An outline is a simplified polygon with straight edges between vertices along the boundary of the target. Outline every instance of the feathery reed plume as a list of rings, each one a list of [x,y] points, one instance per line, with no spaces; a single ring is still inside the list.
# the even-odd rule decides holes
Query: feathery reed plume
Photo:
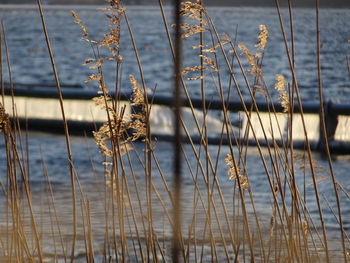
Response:
[[[112,136],[110,129],[108,124],[105,124],[101,126],[97,132],[93,132],[94,137],[97,145],[99,147],[100,151],[103,155],[107,157],[111,157],[113,156],[113,152],[111,151],[107,145],[106,141],[110,139]]]
[[[120,49],[120,21],[125,12],[125,8],[121,7],[121,1],[117,0],[110,0],[106,1],[111,5],[103,10],[109,11],[109,13],[105,15],[111,24],[109,27],[110,32],[104,36],[102,40],[99,44],[100,46],[104,46],[108,48],[112,57],[108,60],[114,60],[120,62],[122,58],[119,53]]]
[[[247,61],[250,67],[250,69],[246,73],[255,77],[255,81],[254,90],[260,92],[264,94],[266,93],[266,91],[260,87],[259,83],[264,82],[262,79],[263,77],[263,71],[261,67],[261,60],[259,63],[259,59],[262,58],[263,54],[261,52],[257,52],[253,54],[244,43],[239,43],[238,47],[241,51],[241,55],[245,55]],[[269,34],[268,28],[264,25],[259,25],[260,32],[258,36],[258,41],[255,45],[255,47],[259,50],[260,50],[264,51],[266,47]],[[235,51],[231,51],[232,54]]]
[[[197,25],[183,24],[182,23],[181,28],[184,32],[181,36],[181,38],[187,38],[193,35],[195,35],[205,31],[206,29],[204,27]]]
[[[305,219],[302,223],[302,232],[305,238],[307,237],[308,231],[308,227],[309,229],[307,221]]]
[[[191,47],[194,49],[201,49],[202,47],[202,52],[205,53],[216,53],[218,48],[222,46],[224,46],[232,42],[231,38],[227,35],[228,34],[223,33],[221,39],[221,41],[213,46],[207,45],[198,45]]]
[[[96,43],[96,41],[90,40],[89,37],[89,33],[87,28],[82,22],[80,18],[76,12],[72,11],[71,10],[71,14],[76,24],[78,24],[82,32],[82,39],[88,42],[92,43]]]
[[[249,187],[248,178],[245,176],[241,174],[241,169],[239,166],[235,166],[232,156],[229,154],[227,154],[225,158],[226,164],[228,167],[229,165],[228,173],[230,181],[231,180],[237,179],[237,177],[239,177],[239,181],[242,189],[248,189]]]
[[[134,106],[144,106],[145,104],[144,94],[143,91],[137,81],[134,75],[130,75],[129,78],[132,85],[133,96],[132,97],[132,101],[131,105]]]
[[[282,111],[286,112],[289,112],[289,103],[290,105],[288,94],[286,88],[286,81],[283,75],[279,74],[277,74],[276,77],[275,89],[279,92],[279,96],[281,104],[284,110]]]
[[[197,3],[186,1],[188,2],[183,2],[180,11],[180,15],[188,19],[191,19],[200,24],[181,24],[181,28],[184,32],[181,36],[181,38],[187,38],[193,35],[199,34],[201,35],[207,30],[206,25],[208,25],[207,17],[202,14],[206,14],[206,11],[199,0]],[[216,49],[229,43],[230,41],[229,36],[225,35],[220,43],[210,45],[206,45],[202,43],[199,45],[192,46],[192,49],[200,49],[201,53],[197,56],[201,59],[201,65],[197,65],[184,68],[181,72],[182,76],[192,72],[198,72],[201,73],[197,76],[187,78],[187,80],[201,80],[205,78],[204,71],[211,70],[215,72],[219,71],[215,59],[209,57],[209,54],[216,53]],[[208,55],[204,55],[205,52]]]
[[[131,106],[137,107],[139,111],[135,112],[132,112],[130,117],[130,121],[128,123],[128,129],[133,129],[132,136],[128,138],[129,140],[134,141],[140,138],[141,137],[145,137],[146,135],[147,130],[146,119],[146,106],[144,90],[142,89],[133,75],[130,75],[130,81],[132,85],[132,99]]]
[[[260,32],[258,36],[258,41],[255,46],[256,48],[261,50],[265,50],[267,42],[267,41],[269,34],[268,28],[264,25],[261,25],[259,26]]]
[[[250,69],[246,72],[249,74],[258,78],[262,75],[262,70],[258,64],[256,60],[257,57],[260,57],[260,53],[257,53],[257,55],[253,55],[246,45],[242,43],[241,42],[238,46],[241,51],[242,51],[241,55],[245,55],[247,61],[250,66]]]
[[[8,116],[1,102],[0,103],[0,132],[4,129],[8,122]]]
[[[189,2],[191,1],[181,2],[182,7],[180,9],[180,15],[181,15],[188,18],[193,19],[202,24],[202,25],[206,25],[207,23],[200,14],[205,12],[205,11],[204,7],[199,3]]]
[[[198,65],[196,66],[188,67],[184,68],[181,72],[181,75],[185,75],[190,73],[193,72],[201,72],[201,71],[206,69],[206,67],[204,66]],[[188,80],[197,80],[205,77],[200,75],[198,76],[194,77],[190,77],[186,79]]]
[[[218,70],[215,60],[205,55],[199,55],[199,58],[200,56],[203,60],[203,64],[205,65],[214,71],[217,71]]]
[[[108,157],[113,157],[113,151],[108,147],[107,141],[117,137],[119,144],[119,153],[122,156],[133,148],[127,143],[136,140],[142,137],[146,136],[146,123],[144,93],[133,75],[130,75],[130,81],[132,85],[132,97],[131,106],[137,107],[139,110],[130,114],[118,114],[113,108],[106,105],[105,97],[102,95],[93,99],[96,104],[102,108],[107,110],[111,116],[113,116],[110,123],[108,122],[101,126],[98,131],[93,133],[95,140],[102,154]],[[132,131],[132,135],[128,136],[128,131]],[[113,99],[108,95],[108,102]]]
[[[100,10],[107,11],[106,16],[111,25],[108,33],[104,35],[102,39],[97,41],[90,41],[87,29],[83,24],[78,15],[74,12],[71,13],[75,21],[81,28],[83,35],[83,39],[91,43],[92,48],[106,47],[110,53],[110,57],[104,58],[99,57],[86,59],[83,64],[92,70],[97,70],[97,72],[89,76],[85,82],[97,81],[99,89],[98,93],[101,96],[93,98],[95,104],[105,110],[108,116],[108,121],[101,126],[98,131],[93,132],[95,140],[102,154],[107,157],[113,157],[113,151],[118,151],[122,157],[130,148],[128,142],[137,139],[145,134],[145,126],[143,122],[144,118],[143,111],[129,115],[122,113],[114,106],[114,102],[104,80],[102,69],[104,60],[111,61],[115,61],[120,65],[122,62],[122,57],[120,54],[120,20],[126,9],[121,7],[121,1],[117,0],[108,0],[109,6],[105,8],[100,8]],[[143,93],[133,76],[129,77],[133,87],[133,101],[131,105],[140,107],[144,102]],[[119,146],[118,149],[110,149],[110,143],[107,142],[113,139],[118,139]],[[130,129],[134,130],[132,136],[127,135]]]
[[[188,1],[181,3],[180,14],[180,15],[189,19],[193,20],[199,24],[189,24],[185,23],[180,25],[181,30],[185,32],[181,34],[181,38],[187,38],[193,35],[199,34],[207,30],[205,26],[207,23],[205,19],[203,18],[202,13],[206,11],[200,3],[195,3]]]

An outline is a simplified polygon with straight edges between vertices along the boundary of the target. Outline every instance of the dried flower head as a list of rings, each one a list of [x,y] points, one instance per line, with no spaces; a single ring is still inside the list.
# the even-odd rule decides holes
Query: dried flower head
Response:
[[[264,25],[261,25],[259,26],[260,32],[258,36],[258,41],[255,46],[259,49],[261,50],[265,50],[266,45],[269,34],[268,28]]]
[[[259,65],[258,65],[256,60],[256,56],[252,54],[245,44],[241,43],[238,45],[239,49],[243,52],[241,54],[246,56],[246,59],[249,65],[250,65],[250,69],[247,72],[247,73],[252,75],[258,77],[262,75],[262,70]]]
[[[279,96],[281,103],[282,106],[284,110],[283,111],[285,112],[289,112],[289,107],[290,103],[289,102],[289,98],[287,94],[286,86],[286,82],[284,76],[280,74],[277,74],[276,77],[275,89],[279,92]]]
[[[8,116],[5,111],[5,109],[1,103],[0,104],[0,130],[1,132],[3,128],[4,128],[8,121]]]
[[[182,24],[180,25],[181,29],[185,32],[181,35],[181,38],[187,38],[193,35],[198,34],[205,31],[206,30],[203,26],[197,25],[186,24]]]
[[[242,189],[248,189],[249,187],[248,178],[245,176],[241,174],[241,169],[240,167],[235,165],[231,154],[227,154],[225,158],[226,165],[229,166],[228,173],[230,181],[236,179],[239,183]]]
[[[146,109],[145,96],[144,92],[140,87],[138,83],[133,75],[130,75],[130,81],[132,85],[133,94],[132,95],[132,100],[131,105],[133,106],[137,106],[138,110],[138,111],[131,114],[131,120],[128,124],[128,128],[133,130],[132,135],[132,136],[127,139],[133,141],[134,141],[140,138],[141,137],[146,136],[147,127],[146,124]]]
[[[121,64],[123,59],[120,53],[120,21],[126,9],[121,6],[121,0],[107,0],[110,6],[99,9],[104,11],[109,23],[108,32],[100,41],[93,41],[88,39],[89,35],[87,29],[76,12],[72,12],[73,19],[80,27],[83,33],[83,39],[91,43],[94,50],[95,51],[101,47],[106,47],[109,51],[109,55],[103,58],[98,56],[94,58],[89,58],[85,60],[84,65],[95,72],[88,77],[86,82],[97,81],[99,89],[98,93],[98,97],[92,98],[96,105],[105,110],[109,121],[103,124],[97,131],[93,133],[96,143],[103,155],[108,158],[113,158],[115,153],[121,156],[125,155],[128,151],[133,150],[130,142],[135,140],[146,134],[145,113],[145,103],[143,90],[141,89],[134,76],[130,76],[130,80],[132,85],[132,100],[131,105],[137,107],[137,112],[129,115],[125,113],[125,109],[116,107],[117,104],[112,97],[105,83],[102,68],[104,61],[112,61]],[[112,162],[105,162],[106,174],[110,179]],[[109,178],[106,184],[114,185]]]
[[[100,73],[96,74],[93,74],[88,77],[85,81],[86,82],[90,82],[94,80],[100,80],[102,76],[101,75]]]
[[[189,67],[184,68],[181,72],[182,75],[184,75],[188,74],[192,72],[198,72],[211,69],[211,70],[216,71],[218,70],[215,60],[207,56],[203,55],[199,55],[200,59],[201,57],[203,61],[203,65],[204,66],[200,65]],[[204,78],[204,75],[200,74],[202,75],[194,77],[187,78],[187,80],[196,80]]]
[[[191,1],[186,1],[181,3],[182,7],[180,9],[180,13],[181,15],[191,19],[193,19],[197,21],[203,25],[207,24],[202,15],[201,14],[205,12],[205,10],[203,6],[199,3],[189,2]]]
[[[308,229],[308,225],[307,221],[304,220],[302,223],[302,230],[304,237],[307,237]]]
[[[207,56],[203,55],[199,55],[199,58],[200,56],[203,60],[203,64],[207,66],[209,68],[215,71],[217,71],[218,70],[215,60],[214,60],[211,58]]]
[[[137,81],[134,75],[130,75],[129,78],[132,85],[132,93],[133,91],[132,101],[131,105],[134,106],[140,106],[145,104],[144,92],[143,91],[140,87],[140,86]]]
[[[187,67],[182,70],[181,73],[183,75],[185,75],[191,72],[201,71],[202,70],[206,69],[206,67],[198,65],[198,66]]]
[[[180,25],[181,29],[185,32],[180,36],[183,38],[187,38],[191,36],[205,31],[206,30],[205,25],[207,25],[207,22],[204,15],[202,14],[206,11],[205,10],[201,4],[188,1],[181,3],[180,14],[186,18],[194,20],[198,24],[184,24]]]
[[[93,43],[97,43],[96,41],[92,40],[89,39],[89,33],[87,28],[82,22],[80,18],[76,12],[72,11],[71,14],[75,22],[76,23],[78,24],[82,32],[82,39],[88,42]]]

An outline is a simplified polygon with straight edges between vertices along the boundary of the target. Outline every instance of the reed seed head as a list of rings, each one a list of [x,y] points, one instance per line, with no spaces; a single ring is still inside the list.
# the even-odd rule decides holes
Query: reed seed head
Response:
[[[302,230],[304,237],[307,237],[308,231],[308,225],[307,221],[304,220],[302,223]]]
[[[1,103],[0,104],[0,132],[1,132],[7,123],[8,121],[8,116],[5,111],[5,109]]]
[[[276,77],[275,89],[279,92],[279,96],[281,104],[283,108],[283,112],[289,112],[289,108],[290,104],[288,94],[286,88],[286,82],[284,76],[280,74],[277,74]]]
[[[80,18],[76,12],[72,11],[71,14],[76,24],[78,24],[82,32],[82,36],[83,40],[90,42],[96,42],[94,41],[89,40],[89,35],[87,27],[83,24]]]
[[[246,72],[249,74],[258,77],[262,75],[262,70],[259,65],[258,65],[256,60],[256,56],[252,54],[245,44],[241,43],[238,46],[241,51],[242,51],[241,55],[245,55],[247,61],[250,66],[250,69]]]
[[[132,100],[131,105],[134,106],[140,106],[145,105],[144,93],[133,74],[129,76],[129,77],[131,85],[132,85]]]
[[[205,11],[204,7],[198,2],[196,3],[188,1],[186,1],[181,3],[182,7],[180,9],[180,15],[184,16],[188,18],[193,19],[202,24],[202,25],[206,25],[207,23],[205,19],[203,19],[202,13],[206,12]]]
[[[258,36],[258,41],[255,46],[256,47],[261,50],[265,50],[269,34],[268,28],[264,25],[260,25],[259,28],[260,32]]]
[[[241,174],[241,168],[235,164],[231,155],[229,154],[227,154],[225,158],[226,165],[229,166],[228,173],[230,181],[236,179],[238,183],[239,182],[242,189],[249,189],[249,185],[248,178],[245,176]]]

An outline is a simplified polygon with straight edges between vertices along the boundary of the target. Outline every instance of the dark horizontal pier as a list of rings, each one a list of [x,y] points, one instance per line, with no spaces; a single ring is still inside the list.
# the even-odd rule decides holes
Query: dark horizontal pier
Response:
[[[20,96],[42,98],[57,98],[57,91],[55,86],[25,85],[18,84],[14,86],[14,96]],[[67,100],[71,99],[85,100],[89,100],[99,95],[96,90],[82,88],[82,86],[76,85],[69,85],[71,86],[64,85],[62,89],[63,98]],[[346,104],[342,103],[336,104],[330,101],[325,104],[325,108],[328,114],[333,115],[350,115],[350,104]],[[167,106],[172,105],[172,97],[168,95],[158,94],[156,95],[148,94],[149,101],[153,100],[154,104]],[[318,102],[303,102],[302,107],[304,113],[311,113],[318,114],[320,109]],[[223,110],[222,100],[218,99],[207,99],[205,102],[206,108],[213,110]],[[225,101],[227,110],[234,112],[243,111],[244,107],[240,101],[231,101],[226,103]],[[201,98],[191,98],[191,103],[185,98],[183,100],[183,105],[188,108],[192,102],[192,106],[197,109],[203,109],[203,102]],[[259,111],[263,112],[267,112],[273,108],[270,102],[270,104],[264,101],[257,101]],[[131,97],[131,93],[122,93],[118,95],[121,100],[129,101]],[[283,112],[283,108],[278,101],[273,106],[276,112]],[[300,108],[298,103],[294,103],[294,113],[300,113]],[[6,95],[11,95],[11,89],[7,84],[4,91]],[[245,104],[248,109],[252,106],[252,101],[245,101]],[[111,96],[115,96],[115,92],[111,92]]]
[[[350,104],[337,104],[330,102],[324,104],[327,129],[327,133],[331,150],[333,153],[350,154],[350,143],[346,142],[334,141],[334,136],[338,122],[338,115],[350,115]],[[13,90],[14,95],[18,97],[49,98],[57,98],[57,91],[55,86],[29,85],[25,85],[15,84]],[[98,95],[96,90],[83,88],[78,85],[72,85],[70,86],[62,86],[62,95],[65,100],[90,100]],[[48,120],[30,119],[29,116],[28,121],[30,129],[41,130],[45,127],[51,131],[56,132],[62,131],[62,125],[61,121],[53,120]],[[78,121],[68,121],[71,133],[78,134],[82,131],[90,131],[95,129],[102,123],[94,123]],[[167,106],[172,105],[172,97],[167,95],[160,94],[156,95],[148,94],[149,101],[153,101],[154,104],[158,105]],[[279,103],[269,104],[258,100],[257,105],[260,112],[265,112],[272,111],[272,105],[277,112],[283,112],[283,109]],[[304,113],[315,114],[319,114],[320,108],[319,103],[311,102],[303,102],[302,107]],[[222,110],[223,106],[220,99],[211,99],[205,101],[206,108],[212,110]],[[228,111],[236,112],[245,110],[240,101],[230,101],[225,104]],[[183,105],[186,107],[192,106],[197,109],[203,108],[203,101],[199,98],[191,98],[191,102],[186,99],[183,100]],[[130,101],[131,93],[118,94],[119,99],[123,101]],[[8,84],[3,91],[5,95],[11,96],[12,90]],[[318,143],[314,150],[323,151],[322,139]],[[300,113],[300,106],[295,102],[294,107],[294,113]],[[218,138],[210,138],[208,143],[220,143]],[[297,148],[303,148],[303,142],[293,142]],[[161,139],[170,139],[171,135],[155,136]],[[252,101],[246,101],[245,104],[249,110],[252,105]],[[200,138],[193,137],[193,142],[200,142]],[[260,141],[263,146],[273,142]],[[19,120],[24,124],[26,120]],[[115,96],[113,92],[110,95]],[[253,142],[248,143],[253,145]],[[229,143],[224,141],[222,143]]]

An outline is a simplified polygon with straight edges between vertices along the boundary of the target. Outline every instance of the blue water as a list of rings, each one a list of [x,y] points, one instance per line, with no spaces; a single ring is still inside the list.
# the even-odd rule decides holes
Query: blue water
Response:
[[[76,84],[85,85],[84,81],[92,72],[81,64],[88,58],[93,56],[89,45],[81,39],[81,33],[79,28],[74,22],[70,14],[71,9],[76,10],[88,28],[92,39],[100,39],[107,31],[107,21],[101,11],[96,11],[94,7],[85,8],[72,6],[49,8],[46,12],[47,25],[61,82],[65,84]],[[239,43],[244,43],[255,53],[254,45],[256,42],[260,23],[269,27],[270,35],[263,63],[264,78],[270,92],[274,94],[275,74],[284,74],[291,82],[290,69],[275,8],[209,8],[209,14],[212,18],[219,32],[228,34]],[[9,45],[14,82],[38,84],[54,83],[52,72],[39,16],[35,8],[13,9],[1,9],[0,18],[4,20]],[[157,92],[169,94],[172,86],[172,59],[160,13],[159,8],[155,7],[129,7],[127,13],[134,33],[142,64],[147,86],[152,90],[157,84]],[[346,57],[350,55],[350,44],[348,40],[350,36],[350,12],[346,9],[321,9],[321,44],[322,76],[326,100],[332,100],[338,102],[348,102],[350,98],[350,77],[347,70]],[[303,100],[308,101],[317,101],[316,38],[315,11],[311,9],[295,9],[294,14],[295,50],[296,72]],[[129,35],[124,22],[122,22],[121,53],[124,58],[123,63],[123,89],[127,91],[130,87],[128,79],[129,74],[133,74],[139,79],[139,74]],[[194,66],[199,64],[199,60],[192,48],[193,45],[198,45],[198,37],[194,36],[184,41],[185,59],[184,66]],[[109,88],[113,88],[115,73],[114,65],[106,66],[104,70]],[[221,76],[225,90],[227,89],[228,75],[223,58],[219,55],[219,64],[222,69]],[[200,87],[194,82],[189,82],[189,92],[194,96],[200,96]],[[217,96],[215,85],[209,85],[206,93],[211,96]],[[289,27],[287,10],[283,10],[283,15],[285,19],[285,26],[288,34]],[[236,66],[235,70],[239,83],[243,83],[242,75]],[[211,82],[211,73],[207,73],[207,81]],[[168,8],[167,9],[168,20],[172,19]],[[242,91],[247,96],[247,90],[243,86]],[[207,43],[210,43],[209,34],[207,34]]]

